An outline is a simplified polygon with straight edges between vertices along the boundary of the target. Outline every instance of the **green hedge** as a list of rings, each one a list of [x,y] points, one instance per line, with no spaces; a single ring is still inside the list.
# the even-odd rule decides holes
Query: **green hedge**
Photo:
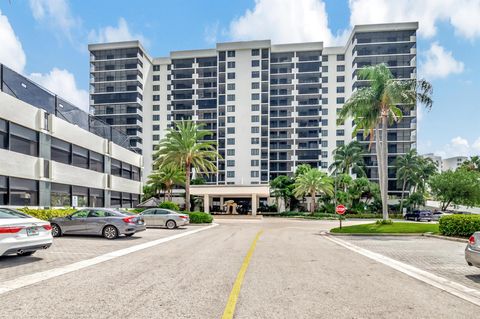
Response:
[[[208,223],[212,223],[213,219],[212,215],[208,214],[210,213],[200,212],[181,212],[187,214],[188,214],[190,219],[190,223],[195,224]]]
[[[480,215],[465,215],[459,214],[457,215],[452,215],[442,216],[439,221],[439,230],[441,234],[448,236],[468,237],[472,235],[476,231],[480,231]]]
[[[328,219],[334,219],[338,218],[339,214],[325,213],[319,213],[317,212],[312,215],[308,212],[299,212],[285,211],[274,216],[287,217],[295,217],[310,218],[310,219],[314,218],[319,219],[323,218]],[[381,219],[383,215],[379,214],[367,213],[360,214],[345,214],[344,217],[348,219],[350,218],[369,219]],[[396,219],[403,219],[403,214],[389,214],[389,218]]]
[[[70,214],[77,210],[72,208],[58,209],[35,209],[25,208],[21,208],[17,210],[19,210],[33,217],[44,220],[48,220],[55,217],[62,217]]]
[[[170,201],[164,201],[157,207],[161,208],[168,209],[176,211],[179,211],[179,207],[178,204],[175,203]]]

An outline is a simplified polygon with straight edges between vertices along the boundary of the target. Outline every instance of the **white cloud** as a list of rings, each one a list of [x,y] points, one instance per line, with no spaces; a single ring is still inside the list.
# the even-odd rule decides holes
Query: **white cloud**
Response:
[[[433,37],[437,32],[437,24],[440,22],[448,22],[453,26],[457,34],[469,39],[473,39],[480,36],[480,25],[479,21],[480,13],[480,0],[399,0],[395,1],[389,0],[349,0],[349,4],[351,13],[350,20],[350,25],[361,24],[378,23],[419,21],[419,34],[426,37]]]
[[[204,29],[204,37],[205,41],[209,44],[215,44],[217,41],[217,37],[219,32],[219,28],[220,26],[218,21],[216,21],[216,22],[210,25],[207,25]]]
[[[275,43],[307,42],[308,41],[322,41],[327,45],[333,45],[339,42],[339,38],[332,34],[328,26],[328,16],[326,11],[325,4],[322,0],[297,0],[293,1],[277,0],[255,0],[255,6],[252,10],[248,9],[242,16],[232,21],[227,32],[232,39],[237,40],[253,40],[270,39]]]
[[[126,20],[121,16],[118,21],[118,26],[109,26],[101,28],[97,31],[98,30],[91,30],[88,36],[89,41],[97,43],[106,42],[116,42],[134,40],[140,40],[144,45],[148,45],[148,40],[142,35],[138,33],[133,33],[130,29]]]
[[[450,143],[446,144],[442,149],[435,151],[435,154],[439,155],[445,158],[457,156],[471,156],[480,154],[480,137],[476,139],[472,144],[466,139],[462,137],[458,136],[451,139]]]
[[[68,71],[64,69],[53,68],[50,72],[45,74],[35,73],[30,74],[30,79],[70,102],[88,113],[89,107],[89,93],[85,90],[79,89],[77,86],[74,75]]]
[[[0,41],[1,45],[0,54],[0,63],[2,63],[18,72],[22,72],[25,66],[26,62],[26,57],[21,43],[9,22],[8,18],[0,12]]]
[[[33,16],[37,22],[48,25],[51,28],[58,34],[63,34],[71,41],[73,41],[73,37],[72,32],[81,26],[81,20],[72,14],[67,0],[29,0],[30,6]]]
[[[452,52],[446,50],[436,42],[431,44],[430,49],[424,54],[425,58],[423,62],[420,66],[419,72],[421,76],[429,79],[438,78],[444,78],[451,74],[458,74],[463,72],[464,68],[463,62],[458,61],[453,57]]]

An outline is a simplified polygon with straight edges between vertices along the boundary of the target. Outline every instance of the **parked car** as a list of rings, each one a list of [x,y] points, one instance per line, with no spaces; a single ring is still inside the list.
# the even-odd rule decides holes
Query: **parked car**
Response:
[[[432,220],[434,221],[438,221],[441,217],[445,215],[443,212],[439,211],[434,211],[432,214]]]
[[[77,211],[65,217],[51,218],[52,234],[55,238],[67,234],[90,235],[97,235],[102,236],[108,239],[114,239],[121,235],[131,236],[138,232],[146,230],[146,226],[143,217],[125,212],[118,211],[113,209],[95,208],[85,208]]]
[[[29,256],[35,253],[37,250],[49,248],[52,244],[53,240],[51,232],[52,227],[51,227],[50,223],[33,217],[16,210],[8,208],[0,208],[0,256],[15,254],[22,256]]]
[[[465,259],[468,265],[471,266],[479,267],[480,269],[480,232],[475,232],[470,238],[465,250]]]
[[[155,208],[150,208],[152,209],[147,209],[140,213],[140,214],[145,220],[149,226],[163,226],[169,228],[167,229],[172,229],[189,224],[189,215],[185,214],[181,214],[175,211],[167,209]]]
[[[428,221],[432,221],[432,214],[430,211],[422,210],[424,211],[418,210],[415,211],[406,213],[406,214],[404,217],[405,220],[410,220],[421,221],[423,220]]]

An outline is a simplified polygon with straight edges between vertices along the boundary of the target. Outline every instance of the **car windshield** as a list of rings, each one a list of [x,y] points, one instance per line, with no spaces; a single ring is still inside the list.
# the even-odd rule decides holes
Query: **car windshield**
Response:
[[[17,218],[30,218],[32,217],[28,215],[18,211],[10,209],[0,208],[0,219]]]

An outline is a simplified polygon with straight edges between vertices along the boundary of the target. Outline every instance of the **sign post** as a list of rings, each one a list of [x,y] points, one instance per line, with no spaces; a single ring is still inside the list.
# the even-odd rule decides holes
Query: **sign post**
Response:
[[[336,206],[335,210],[338,215],[339,213],[340,230],[342,227],[342,223],[343,215],[344,215],[346,211],[346,207],[344,205],[340,204]]]

